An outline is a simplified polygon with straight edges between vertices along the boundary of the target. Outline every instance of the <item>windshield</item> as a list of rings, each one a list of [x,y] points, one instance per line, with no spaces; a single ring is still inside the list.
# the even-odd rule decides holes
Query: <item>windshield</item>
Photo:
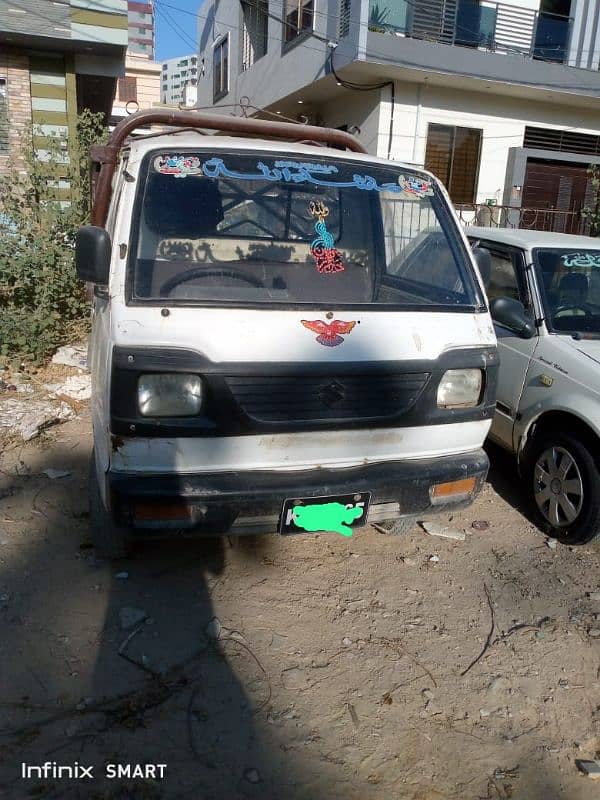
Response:
[[[550,248],[534,250],[534,262],[542,291],[546,322],[549,329],[556,332],[585,333],[600,333],[600,249],[585,249]]]
[[[129,301],[191,304],[244,305],[396,305],[414,308],[436,306],[467,309],[481,305],[466,252],[435,183],[411,172],[330,158],[298,162],[261,154],[195,151],[149,153],[142,167],[130,252],[128,288]]]

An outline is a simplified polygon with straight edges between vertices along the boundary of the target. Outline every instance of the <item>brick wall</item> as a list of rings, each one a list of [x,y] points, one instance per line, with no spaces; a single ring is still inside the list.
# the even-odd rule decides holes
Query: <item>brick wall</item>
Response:
[[[24,164],[20,156],[21,148],[21,140],[23,133],[30,124],[32,119],[29,67],[29,58],[14,48],[7,48],[3,47],[0,51],[0,78],[5,78],[7,82],[8,116],[8,131],[9,147],[8,152],[0,152],[0,175],[6,174],[10,165],[16,164],[20,169],[24,169]]]

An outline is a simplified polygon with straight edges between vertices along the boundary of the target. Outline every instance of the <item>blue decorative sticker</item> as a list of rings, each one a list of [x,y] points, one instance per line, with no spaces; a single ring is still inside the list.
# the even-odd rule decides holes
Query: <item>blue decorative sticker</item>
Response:
[[[584,252],[564,254],[561,257],[563,264],[566,268],[573,268],[571,267],[583,268],[587,267],[594,268],[600,268],[600,251],[588,251]]]
[[[330,212],[329,208],[325,204],[320,201],[311,201],[309,207],[310,214],[317,219],[315,226],[318,237],[311,243],[311,254],[315,260],[318,272],[322,274],[329,274],[344,271],[345,267],[342,260],[342,255],[335,247],[335,240],[333,236],[327,229],[325,221]]]
[[[378,183],[374,176],[354,174],[351,181],[342,181],[326,178],[339,172],[338,168],[332,164],[318,164],[279,160],[274,162],[274,166],[270,167],[262,162],[257,163],[257,172],[245,173],[229,169],[221,158],[214,157],[203,162],[202,169],[205,176],[211,178],[223,177],[241,180],[298,183],[308,183],[321,187],[344,188],[355,188],[365,191],[387,192],[404,195],[408,200],[434,194],[430,181],[412,176],[404,179],[404,185],[397,183]],[[420,187],[419,192],[415,187]]]

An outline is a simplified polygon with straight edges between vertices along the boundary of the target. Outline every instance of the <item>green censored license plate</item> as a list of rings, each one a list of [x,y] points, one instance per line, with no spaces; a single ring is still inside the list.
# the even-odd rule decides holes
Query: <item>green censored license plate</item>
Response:
[[[279,529],[280,533],[286,535],[313,532],[336,532],[345,536],[351,536],[354,528],[366,525],[370,496],[369,492],[344,495],[289,499],[284,502]]]

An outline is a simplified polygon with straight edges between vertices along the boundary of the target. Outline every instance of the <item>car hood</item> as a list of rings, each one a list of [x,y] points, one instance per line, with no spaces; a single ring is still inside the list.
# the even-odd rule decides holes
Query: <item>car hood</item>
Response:
[[[568,338],[568,345],[585,356],[599,364],[600,364],[600,339],[578,340]]]

